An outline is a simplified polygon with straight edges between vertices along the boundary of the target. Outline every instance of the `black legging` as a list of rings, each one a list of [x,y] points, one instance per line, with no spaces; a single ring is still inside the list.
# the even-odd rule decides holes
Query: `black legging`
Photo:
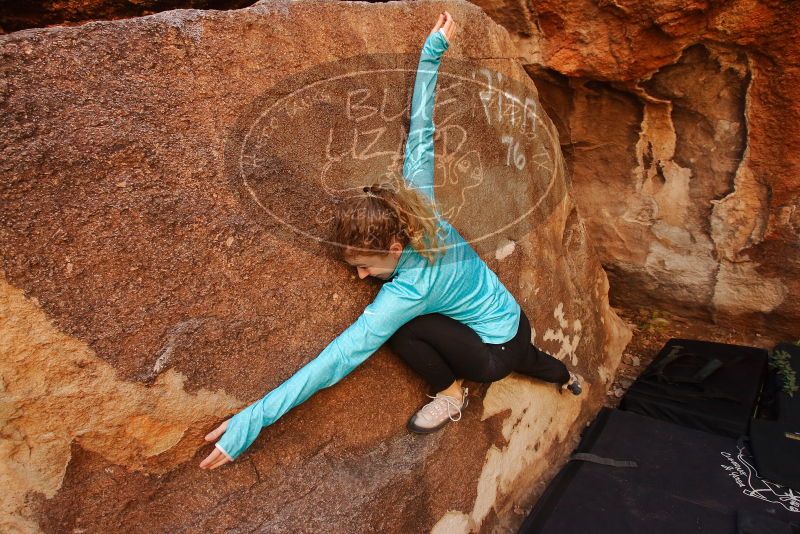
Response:
[[[531,345],[530,326],[527,316],[522,311],[516,336],[504,344],[486,344],[472,328],[450,317],[437,313],[418,316],[401,327],[388,341],[391,348],[433,387],[435,392],[444,390],[458,378],[478,382],[491,382],[501,379],[514,371],[552,383],[565,384],[569,379],[569,373],[564,363]]]

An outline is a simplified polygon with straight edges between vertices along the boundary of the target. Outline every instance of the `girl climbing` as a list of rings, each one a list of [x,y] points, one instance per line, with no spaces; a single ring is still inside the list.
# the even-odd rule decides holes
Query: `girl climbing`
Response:
[[[274,390],[229,419],[205,437],[206,441],[220,440],[199,466],[211,470],[237,458],[256,438],[263,429],[316,392],[339,381],[385,343],[429,383],[436,395],[408,420],[408,430],[428,434],[459,418],[468,401],[468,390],[461,381],[493,382],[515,371],[556,384],[576,395],[581,392],[579,381],[562,362],[532,346],[529,320],[512,295],[456,230],[437,214],[434,196],[434,127],[432,118],[439,65],[456,29],[450,13],[442,13],[422,48],[412,98],[410,127],[406,145],[402,180],[364,187],[365,195],[345,201],[338,208],[333,240],[342,246],[344,260],[356,268],[360,279],[371,276],[387,281],[356,321],[334,340],[322,352]]]

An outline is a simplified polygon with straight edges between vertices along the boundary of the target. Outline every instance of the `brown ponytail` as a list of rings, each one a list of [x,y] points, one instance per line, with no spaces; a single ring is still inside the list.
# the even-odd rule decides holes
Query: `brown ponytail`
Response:
[[[400,178],[394,178],[389,181],[374,184],[363,188],[364,194],[344,200],[338,207],[336,213],[333,240],[336,244],[344,248],[343,253],[380,254],[387,254],[393,238],[404,247],[409,244],[432,264],[443,247],[443,240],[440,234],[441,228],[437,219],[434,204],[424,195]]]

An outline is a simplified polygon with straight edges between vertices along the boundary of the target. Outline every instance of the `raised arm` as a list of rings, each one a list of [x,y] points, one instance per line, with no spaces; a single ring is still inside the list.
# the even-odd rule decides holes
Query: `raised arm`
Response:
[[[263,427],[270,425],[291,409],[305,401],[317,391],[335,384],[376,351],[401,326],[424,311],[424,301],[413,285],[398,279],[384,285],[374,300],[354,323],[328,345],[317,357],[308,363],[287,380],[263,397],[232,417],[215,447],[230,460],[235,459],[251,445]],[[218,453],[213,452],[200,466],[213,468],[225,463]]]
[[[434,200],[433,184],[434,178],[434,149],[433,136],[434,132],[433,115],[436,86],[438,77],[438,71],[442,56],[447,49],[454,30],[454,24],[449,13],[444,13],[423,45],[417,70],[412,98],[409,134],[406,142],[403,173],[407,182]]]

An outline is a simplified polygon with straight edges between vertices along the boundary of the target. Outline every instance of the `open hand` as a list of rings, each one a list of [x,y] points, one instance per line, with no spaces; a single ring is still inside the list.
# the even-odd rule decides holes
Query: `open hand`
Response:
[[[448,42],[452,42],[452,40],[455,30],[455,23],[452,17],[449,12],[445,11],[444,13],[440,14],[436,24],[431,32],[436,32],[441,28],[443,31]]]
[[[205,469],[214,469],[231,461],[222,451],[215,447],[211,453],[199,464],[200,468]],[[214,430],[205,436],[205,440],[211,442],[215,441],[221,437],[227,429],[230,418],[221,424]]]

